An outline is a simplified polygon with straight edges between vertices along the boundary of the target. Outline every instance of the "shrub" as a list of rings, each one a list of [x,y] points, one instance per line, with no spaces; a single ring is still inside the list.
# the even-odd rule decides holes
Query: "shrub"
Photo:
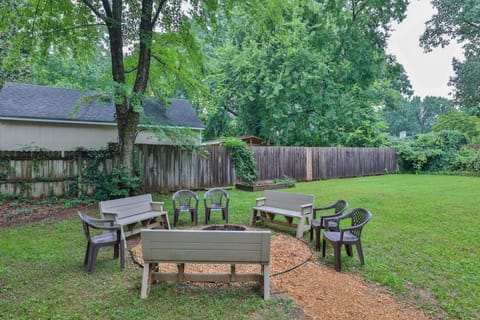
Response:
[[[253,152],[248,148],[246,143],[237,138],[228,138],[223,142],[224,147],[231,149],[232,153],[232,156],[237,176],[242,180],[249,184],[253,185],[258,177],[258,172],[256,168],[256,161],[254,157]]]
[[[403,171],[426,172],[451,172],[455,170],[455,162],[457,161],[458,153],[462,146],[468,142],[468,137],[462,132],[451,130],[446,130],[436,133],[432,133],[419,135],[411,139],[407,139],[399,140],[394,146],[396,148],[401,160],[401,167]]]
[[[469,172],[475,173],[476,175],[480,174],[480,150],[476,150],[468,147],[462,147],[458,153],[457,157],[453,163],[453,168],[458,171]]]

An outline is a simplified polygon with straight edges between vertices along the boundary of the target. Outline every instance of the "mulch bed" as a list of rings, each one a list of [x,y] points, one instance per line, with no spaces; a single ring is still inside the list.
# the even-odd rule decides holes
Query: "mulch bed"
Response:
[[[312,319],[419,319],[429,319],[422,311],[404,303],[398,301],[383,288],[367,282],[355,275],[335,271],[333,266],[322,265],[316,262],[317,257],[304,242],[286,234],[274,233],[271,246],[271,296],[289,296],[302,309],[305,317]],[[23,214],[12,215],[18,208],[4,202],[0,209],[0,227],[6,227],[33,222],[53,223],[59,220],[76,215],[76,210],[86,210],[83,208],[61,209],[52,204],[42,206],[26,205],[21,208],[31,208]],[[221,265],[191,265],[186,265],[186,272],[229,272],[229,266]],[[133,248],[132,255],[141,264],[140,246],[138,246],[138,239],[133,238],[129,243],[129,247]],[[260,268],[256,265],[239,265],[236,272],[253,272],[254,268]]]

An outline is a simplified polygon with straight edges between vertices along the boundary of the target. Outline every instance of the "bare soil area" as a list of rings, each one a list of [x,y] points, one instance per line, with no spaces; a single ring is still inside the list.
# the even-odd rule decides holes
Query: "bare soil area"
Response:
[[[50,223],[76,215],[76,210],[85,210],[85,207],[81,207],[65,209],[61,204],[52,203],[45,201],[45,203],[40,201],[40,204],[34,203],[30,204],[15,200],[10,200],[8,201],[3,201],[3,205],[0,201],[0,227],[6,227],[34,222],[41,222],[39,221]]]
[[[316,254],[312,252],[307,244],[291,236],[278,233],[273,233],[271,249],[271,290],[272,296],[289,296],[303,311],[303,315],[299,315],[299,319],[403,319],[407,320],[418,319],[429,319],[421,310],[397,300],[383,288],[367,282],[355,275],[335,271],[333,267],[319,264],[316,260]],[[60,206],[53,204],[34,205],[20,204],[13,201],[5,201],[0,208],[0,227],[6,227],[40,221],[50,223],[76,215],[76,211],[86,209],[82,208],[64,209]],[[186,272],[228,272],[230,267],[223,265],[186,265]],[[141,263],[141,248],[137,238],[129,242],[133,259]],[[252,272],[256,265],[237,266],[237,272]]]

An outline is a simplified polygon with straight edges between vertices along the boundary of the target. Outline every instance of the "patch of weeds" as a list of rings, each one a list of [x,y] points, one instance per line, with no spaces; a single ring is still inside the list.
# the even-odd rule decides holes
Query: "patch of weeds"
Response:
[[[35,212],[37,210],[34,208],[19,208],[13,211],[9,212],[8,211],[5,215],[6,219],[14,217],[21,215],[28,214]]]
[[[57,201],[54,199],[43,199],[45,200],[40,200],[35,203],[37,205],[50,205]]]
[[[85,203],[85,201],[77,198],[78,199],[65,199],[63,205],[64,208],[67,209],[76,207]]]
[[[13,202],[8,203],[8,206],[12,208],[18,207],[19,205],[19,203],[15,201],[11,201]]]
[[[39,201],[36,200],[27,198],[24,198],[20,200],[22,204],[34,204]]]

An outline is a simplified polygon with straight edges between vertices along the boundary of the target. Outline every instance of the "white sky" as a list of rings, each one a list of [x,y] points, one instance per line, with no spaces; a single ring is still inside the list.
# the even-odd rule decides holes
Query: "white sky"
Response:
[[[452,58],[455,57],[459,58],[463,57],[461,47],[455,42],[444,48],[436,48],[431,52],[425,54],[419,43],[419,39],[425,29],[425,22],[430,19],[434,12],[429,0],[412,0],[407,10],[407,16],[401,24],[394,26],[394,31],[389,41],[388,52],[395,55],[399,63],[403,65],[416,95],[421,97],[430,96],[452,97],[448,95],[453,89],[447,85],[449,78],[454,75],[452,65]]]

